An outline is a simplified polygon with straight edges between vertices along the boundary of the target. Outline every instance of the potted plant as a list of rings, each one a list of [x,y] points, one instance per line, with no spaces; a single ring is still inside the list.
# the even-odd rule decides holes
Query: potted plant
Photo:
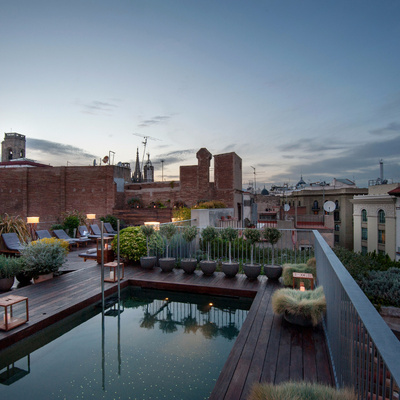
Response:
[[[239,270],[239,263],[235,262],[232,262],[231,255],[231,242],[237,238],[238,236],[237,230],[231,227],[226,227],[228,228],[223,229],[221,233],[221,238],[229,242],[229,249],[228,253],[229,257],[229,261],[227,262],[223,262],[222,265],[222,271],[225,273],[226,277],[235,277]]]
[[[8,257],[4,255],[0,255],[0,291],[6,291],[10,290],[14,283],[14,279],[17,274],[22,270],[22,261],[20,258],[12,257]]]
[[[161,234],[166,238],[166,255],[167,257],[159,259],[159,265],[162,271],[165,272],[170,272],[172,271],[174,267],[176,262],[176,258],[172,257],[169,257],[169,245],[172,238],[175,234],[177,229],[175,225],[171,223],[167,224],[161,225],[160,230]]]
[[[255,280],[260,275],[261,271],[261,265],[258,263],[253,263],[253,254],[254,244],[260,240],[260,233],[257,229],[251,228],[246,228],[244,231],[244,235],[247,241],[249,241],[251,246],[251,260],[250,264],[247,263],[243,264],[243,268],[244,272],[249,280]]]
[[[197,234],[197,227],[195,226],[187,226],[183,231],[182,235],[184,239],[189,245],[189,258],[185,258],[181,260],[181,267],[184,271],[186,273],[190,274],[194,272],[197,266],[197,259],[191,257],[192,253],[192,243],[195,238],[196,238]]]
[[[306,326],[314,325],[315,326],[321,321],[326,309],[326,301],[322,286],[321,286],[314,290],[310,290],[302,291],[294,289],[286,288],[275,291],[272,297],[272,305],[274,313],[279,314],[283,314],[285,319],[289,322],[297,325]]]
[[[210,276],[215,272],[216,268],[216,261],[210,260],[210,245],[213,240],[217,239],[218,235],[218,232],[216,228],[212,226],[207,226],[207,227],[203,229],[201,233],[202,239],[204,243],[207,243],[207,260],[201,260],[200,263],[200,267],[204,275]]]
[[[282,234],[278,229],[274,228],[265,228],[263,232],[263,236],[266,241],[271,244],[272,250],[271,265],[264,265],[264,272],[268,279],[275,280],[279,279],[282,274],[282,267],[279,265],[274,265],[274,246],[278,241],[281,238]]]
[[[158,258],[154,256],[150,256],[150,252],[149,241],[152,236],[154,233],[154,227],[150,225],[142,225],[141,228],[142,233],[145,235],[146,239],[147,256],[143,257],[140,258],[140,263],[141,267],[147,269],[151,269],[155,266],[157,259]]]
[[[53,238],[49,239],[44,239],[32,242],[25,246],[21,251],[22,257],[26,266],[26,270],[32,273],[35,283],[38,283],[44,280],[51,279],[53,275],[66,261],[66,255],[68,252],[69,245],[66,241]]]

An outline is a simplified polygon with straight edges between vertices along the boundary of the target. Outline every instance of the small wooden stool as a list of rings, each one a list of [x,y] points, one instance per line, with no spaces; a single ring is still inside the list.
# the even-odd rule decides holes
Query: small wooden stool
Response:
[[[109,277],[105,277],[104,280],[106,282],[117,282],[117,267],[118,263],[116,262],[109,262],[105,264],[104,265],[105,268],[109,268]],[[120,279],[121,281],[124,277],[124,263],[121,263],[120,261]]]

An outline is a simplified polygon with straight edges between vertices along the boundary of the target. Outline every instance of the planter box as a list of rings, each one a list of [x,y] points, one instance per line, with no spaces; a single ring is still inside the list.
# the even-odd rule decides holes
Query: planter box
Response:
[[[53,272],[52,272],[48,274],[39,275],[38,278],[34,278],[34,282],[35,284],[52,279],[53,279]]]

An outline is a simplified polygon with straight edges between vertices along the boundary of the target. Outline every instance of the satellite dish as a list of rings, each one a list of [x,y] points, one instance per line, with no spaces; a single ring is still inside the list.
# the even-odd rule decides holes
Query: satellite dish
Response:
[[[325,203],[323,207],[325,211],[329,213],[330,212],[334,211],[336,207],[335,203],[332,201],[329,201],[325,202]]]
[[[284,211],[286,212],[290,210],[290,205],[289,204],[285,204],[284,207]]]
[[[106,155],[102,160],[104,164],[105,162],[105,164],[108,163],[109,159],[110,158]]]

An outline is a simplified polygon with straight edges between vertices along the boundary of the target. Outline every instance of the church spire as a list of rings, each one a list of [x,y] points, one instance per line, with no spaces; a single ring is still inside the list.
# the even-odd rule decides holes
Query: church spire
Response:
[[[134,173],[132,179],[133,182],[137,183],[142,182],[142,176],[139,159],[139,149],[137,148],[136,162],[135,167]]]

